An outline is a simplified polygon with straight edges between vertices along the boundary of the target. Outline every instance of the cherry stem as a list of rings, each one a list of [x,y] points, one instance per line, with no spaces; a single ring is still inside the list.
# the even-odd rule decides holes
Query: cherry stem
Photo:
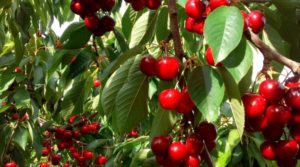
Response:
[[[272,60],[282,64],[286,66],[291,69],[291,71],[295,73],[296,74],[300,74],[300,63],[299,63],[284,56],[277,52],[272,49],[258,37],[259,36],[250,31],[248,31],[247,37],[262,53],[265,59],[272,61],[270,60]]]
[[[204,150],[204,155],[205,161],[206,161],[208,166],[211,167],[215,167],[215,165],[214,165],[209,152],[206,145],[205,141],[203,140],[204,146],[204,148],[203,152]]]
[[[93,36],[93,46],[95,50],[96,56],[95,60],[94,60],[96,64],[96,65],[99,69],[100,65],[98,61],[97,60],[97,59],[99,56],[98,49],[97,48],[95,36]]]

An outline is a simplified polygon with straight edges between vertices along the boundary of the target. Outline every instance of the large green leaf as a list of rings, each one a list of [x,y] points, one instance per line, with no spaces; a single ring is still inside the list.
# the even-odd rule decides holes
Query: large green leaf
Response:
[[[253,58],[253,53],[251,44],[244,38],[243,38],[238,46],[223,62],[224,65],[227,70],[228,70],[235,80],[236,83],[239,83],[242,79],[248,72],[250,70],[252,70]]]
[[[113,119],[116,123],[119,133],[129,132],[139,124],[146,117],[147,113],[147,108],[148,86],[148,79],[140,70],[139,66],[140,62],[140,58],[136,57],[129,70],[127,79],[121,89],[118,91],[115,103],[116,104],[114,112],[116,119]]]
[[[11,127],[7,124],[2,124],[0,127],[0,134],[2,139],[0,141],[0,163],[3,164],[3,160],[4,156],[7,146],[8,143],[10,138],[13,134],[13,130],[12,127]]]
[[[16,107],[19,108],[25,107],[29,107],[30,103],[30,96],[28,92],[23,88],[18,88],[16,91],[16,92],[13,97],[16,103]]]
[[[89,40],[92,34],[90,30],[87,29],[83,23],[81,23],[81,26],[73,26],[75,27],[74,28],[71,33],[67,32],[70,34],[68,38],[68,40],[66,40],[64,45],[63,48],[66,49],[75,49],[82,48]],[[72,28],[73,28],[73,27],[71,24]]]
[[[150,136],[150,138],[152,138],[156,136],[163,135],[167,135],[171,132],[172,128],[176,122],[177,114],[175,111],[165,110],[160,107],[159,107],[157,112],[155,113],[154,118],[152,124]]]
[[[210,121],[215,121],[218,119],[220,106],[222,102],[224,95],[224,85],[218,73],[210,67],[208,66],[202,66],[204,67],[199,67],[193,70],[189,76],[187,82],[188,86],[188,90],[194,102],[203,115],[206,120]]]
[[[0,79],[1,77],[0,84],[0,94],[4,91],[6,91],[9,87],[15,80],[15,76],[13,74],[9,73],[7,74],[3,74],[1,75],[0,73]]]
[[[24,151],[25,151],[27,143],[28,143],[29,135],[29,133],[27,129],[23,127],[22,128],[21,126],[17,128],[15,132],[13,137],[13,141]]]
[[[38,128],[36,128],[36,127],[32,122],[28,121],[27,122],[27,126],[28,130],[31,143],[36,152],[39,157],[41,156],[42,146],[42,138],[38,130]]]
[[[130,38],[129,47],[131,48],[137,45],[143,45],[147,43],[153,36],[156,28],[156,24],[158,12],[150,11],[149,11],[145,13],[140,17],[138,19],[135,23],[132,29]]]
[[[160,8],[158,16],[157,23],[159,23],[159,26],[156,26],[156,37],[157,41],[160,41],[166,39],[166,37],[170,34],[170,30],[167,28],[169,27],[168,24],[168,20],[169,16],[168,18],[169,13],[168,12],[168,8],[166,7],[162,7],[164,8]]]
[[[128,6],[125,13],[124,14],[122,18],[122,31],[127,40],[130,38],[130,35],[132,31],[132,28],[134,24],[138,17],[138,13],[131,8],[129,4]]]
[[[232,75],[224,68],[219,68],[219,70],[222,76],[225,86],[226,90],[226,94],[229,100],[231,109],[238,132],[240,136],[241,139],[244,131],[245,120],[245,116],[244,107],[241,98],[240,91],[238,85],[235,81]]]
[[[238,8],[233,6],[232,7],[228,7],[220,7],[213,11],[207,18],[205,22],[204,29],[204,36],[208,43],[211,48],[212,48],[214,57],[216,63],[220,62],[226,58],[230,53],[232,51],[237,47],[242,37],[243,33],[243,18]]]

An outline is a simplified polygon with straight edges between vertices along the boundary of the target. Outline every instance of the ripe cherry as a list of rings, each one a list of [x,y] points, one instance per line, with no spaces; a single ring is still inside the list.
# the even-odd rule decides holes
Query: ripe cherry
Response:
[[[70,130],[66,130],[63,135],[63,136],[65,139],[69,139],[72,138],[72,131]]]
[[[279,167],[296,167],[297,163],[297,158],[287,158],[285,159],[277,159],[277,163]]]
[[[183,88],[182,93],[182,97],[177,108],[177,112],[184,114],[190,113],[194,107],[195,105],[192,100],[189,93],[188,92],[187,88],[185,88],[187,87]]]
[[[159,96],[159,103],[161,106],[163,108],[167,110],[173,110],[177,109],[178,106],[181,100],[182,94],[176,89],[167,89],[163,91],[162,91]]]
[[[81,131],[79,130],[75,130],[74,132],[73,130],[73,135],[75,138],[79,138],[81,135]]]
[[[252,29],[253,32],[257,34],[258,33],[264,28],[265,23],[265,19],[264,15],[261,11],[257,10],[253,11],[248,14],[247,22],[248,26]]]
[[[291,107],[295,109],[300,109],[300,87],[296,87],[294,88],[290,88],[286,94],[285,95],[285,100],[287,104]]]
[[[215,64],[213,55],[212,48],[208,48],[205,53],[205,57],[208,64],[212,66],[216,65]]]
[[[90,16],[86,16],[84,19],[84,23],[86,27],[92,31],[98,30],[97,29],[97,28],[100,23],[100,22],[99,18],[95,15],[88,15]]]
[[[86,134],[90,132],[90,129],[88,125],[85,125],[80,128],[80,132],[83,134]]]
[[[83,150],[83,155],[85,159],[92,159],[93,157],[93,152],[85,150],[84,152]]]
[[[50,165],[46,162],[42,162],[44,163],[40,163],[39,167],[50,167]]]
[[[268,127],[263,130],[263,135],[265,139],[271,141],[275,141],[279,139],[280,139],[281,135],[282,137],[283,132],[283,128],[279,126],[277,126],[269,125]]]
[[[252,132],[261,131],[265,129],[268,125],[268,120],[267,116],[263,115],[260,116],[251,118],[246,118],[246,125],[245,127],[247,131]]]
[[[100,86],[101,85],[101,81],[97,79],[95,80],[94,81],[94,88],[96,88]]]
[[[170,160],[172,160],[174,162],[178,162],[182,161],[186,159],[188,155],[188,151],[186,145],[181,142],[177,141],[179,142],[174,142],[170,145],[168,153]]]
[[[292,136],[295,141],[299,143],[300,141],[300,125],[294,125],[296,126],[292,126],[290,129],[291,136]]]
[[[214,140],[209,142],[204,141],[206,142],[206,146],[209,152],[213,151],[216,147],[216,140]]]
[[[276,147],[276,152],[277,156],[281,159],[296,157],[298,154],[299,150],[299,146],[297,142],[293,140],[283,140],[279,141]]]
[[[61,155],[59,154],[54,154],[53,156],[52,154],[51,161],[53,165],[58,165],[61,159]]]
[[[139,137],[139,132],[135,129],[134,129],[130,132],[129,133],[127,136],[129,138],[135,138]]]
[[[194,31],[193,28],[195,21],[196,20],[190,17],[187,17],[185,21],[185,29],[190,32],[193,32]]]
[[[243,104],[244,104],[246,117],[256,117],[261,115],[264,114],[266,107],[267,103],[265,98],[258,94],[248,93],[249,94],[245,94],[242,98]]]
[[[146,4],[146,1],[144,0],[131,0],[131,5],[134,10],[137,11],[143,10]]]
[[[103,0],[103,3],[101,5],[101,9],[104,11],[111,11],[113,8],[115,4],[115,0]]]
[[[158,9],[159,8],[161,4],[161,0],[146,0],[146,5],[149,9],[154,10]]]
[[[270,79],[268,79],[264,81],[259,85],[259,91],[260,95],[262,95],[268,102],[273,103],[278,102],[281,98],[283,94],[284,93],[282,88],[280,87],[280,83],[278,81]]]
[[[19,114],[18,113],[14,113],[12,116],[12,120],[16,121],[19,120]]]
[[[156,67],[157,71],[157,75],[160,79],[164,80],[169,81],[173,79],[178,75],[180,66],[180,63],[178,59],[174,57],[162,57],[158,59],[157,65]]]
[[[193,19],[198,19],[202,18],[202,15],[205,9],[205,5],[202,2],[202,0],[188,0],[186,4],[185,5],[185,11],[188,17],[195,18]]]
[[[140,66],[139,66],[141,71],[146,75],[149,76],[155,76],[157,72],[156,71],[156,64],[157,62],[155,58],[151,55],[148,55],[146,56],[141,59]]]
[[[290,78],[285,81],[285,85],[287,88],[291,88],[300,87],[300,75],[295,75],[297,76],[294,76]]]
[[[269,123],[274,125],[283,126],[288,123],[291,118],[291,113],[290,109],[284,106],[276,104],[272,105],[271,105],[267,108],[266,115],[268,120],[268,124]]]
[[[82,15],[86,13],[85,10],[86,10],[84,6],[81,2],[76,0],[72,0],[70,8],[71,8],[72,12],[76,13],[74,14]]]
[[[154,137],[151,143],[151,148],[154,154],[156,155],[165,156],[168,152],[169,147],[171,143],[171,141],[167,138],[164,136],[157,136],[155,137]]]
[[[103,165],[108,161],[108,158],[105,156],[98,156],[96,159],[96,164]]]
[[[206,143],[207,143],[211,142],[215,140],[217,136],[217,131],[215,125],[206,121],[205,121],[201,123],[196,127],[195,131],[200,137],[204,139]]]
[[[73,115],[72,117],[71,115],[68,119],[68,123],[72,124],[75,120],[77,117],[77,115]]]
[[[244,24],[243,29],[244,31],[248,29],[247,21],[248,15],[249,14],[244,11],[241,11],[242,17],[243,15]]]
[[[202,151],[204,147],[203,147],[204,145],[201,137],[197,134],[193,134],[189,136],[188,136],[186,140],[186,146],[188,150],[189,155],[198,156]]]
[[[22,72],[22,68],[18,66],[15,68],[15,72],[17,73],[21,73]]]
[[[185,161],[185,167],[199,167],[201,162],[201,160],[200,156],[188,156]]]
[[[108,32],[113,30],[115,25],[115,21],[109,16],[103,16],[100,20],[100,25],[106,25],[104,26],[103,27],[103,31],[104,29],[107,33]]]
[[[12,161],[7,163],[3,166],[6,167],[17,167],[18,165],[14,162]]]
[[[203,35],[204,29],[204,20],[196,20],[193,25],[193,31],[200,35]]]
[[[270,160],[275,160],[276,158],[276,156],[275,143],[270,141],[265,141],[260,147],[260,151],[263,157]]]
[[[211,10],[213,10],[221,6],[226,6],[230,4],[230,0],[210,0],[209,7],[210,5]]]
[[[47,148],[43,148],[42,150],[42,154],[40,155],[44,156],[48,156],[51,150]]]

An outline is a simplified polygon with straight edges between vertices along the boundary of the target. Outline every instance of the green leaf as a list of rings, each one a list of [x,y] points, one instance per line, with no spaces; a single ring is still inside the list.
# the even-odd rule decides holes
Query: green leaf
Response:
[[[219,70],[222,76],[225,86],[226,90],[226,94],[229,100],[231,109],[233,114],[234,122],[235,120],[236,127],[240,136],[240,138],[242,138],[244,130],[245,121],[245,117],[244,108],[243,104],[241,100],[241,97],[238,85],[235,81],[232,75],[224,68],[219,68]]]
[[[83,23],[80,24],[82,25],[78,28],[73,29],[73,30],[70,34],[63,47],[65,49],[75,49],[82,48],[89,40],[92,34],[90,30],[87,29]]]
[[[16,130],[13,137],[13,141],[24,151],[26,151],[25,148],[26,150],[26,146],[28,142],[29,137],[29,133],[27,129],[20,126],[16,129]]]
[[[160,107],[159,107],[157,112],[155,113],[154,118],[152,124],[150,136],[151,139],[156,136],[163,135],[167,135],[171,132],[172,128],[176,122],[177,114],[175,111],[165,110]]]
[[[149,11],[145,13],[140,17],[138,19],[135,23],[132,29],[130,38],[129,47],[132,48],[137,45],[143,45],[147,43],[153,36],[156,28],[157,14],[157,12],[151,12]]]
[[[205,22],[204,29],[204,36],[213,51],[214,59],[216,63],[220,62],[226,58],[230,53],[232,51],[237,47],[242,37],[243,33],[243,18],[240,11],[237,7],[231,6],[233,7],[228,7],[220,7],[214,10],[207,18]]]
[[[160,41],[166,39],[169,34],[170,34],[170,30],[167,28],[169,27],[168,24],[168,17],[169,19],[168,14],[169,14],[168,12],[168,8],[166,7],[162,7],[164,8],[160,8],[157,20],[157,23],[159,23],[159,26],[156,26],[156,37],[157,41]]]
[[[16,107],[19,108],[23,107],[31,105],[30,104],[30,96],[28,92],[24,89],[22,88],[18,88],[16,91],[16,92],[13,97],[16,103]]]
[[[116,38],[116,40],[118,43],[120,47],[122,52],[124,52],[128,50],[129,48],[129,47],[126,40],[120,32],[116,29],[113,31]]]
[[[95,140],[90,143],[86,146],[86,149],[92,151],[96,149],[98,147],[103,145],[109,141],[111,139],[98,139],[96,140]]]
[[[224,149],[220,149],[218,152],[218,157],[215,164],[216,166],[217,167],[221,167],[228,166],[226,165],[230,162],[232,155],[232,153],[234,149],[239,143],[240,141],[239,134],[236,129],[234,129],[230,131],[228,136],[226,140],[225,141],[225,145]]]
[[[0,73],[0,79],[1,77],[0,84],[0,94],[4,91],[6,91],[9,87],[15,80],[15,75],[11,73],[7,73],[9,74],[3,74],[1,75]]]
[[[28,130],[31,143],[36,152],[39,158],[41,156],[42,146],[42,139],[39,133],[38,134],[38,129],[36,128],[32,122],[28,121],[27,122],[27,126]]]
[[[233,77],[234,78],[236,83],[239,83],[242,79],[247,74],[249,70],[252,70],[253,53],[251,44],[244,38],[243,37],[240,43],[237,48],[233,51],[231,53],[223,62],[223,63],[225,67]]]
[[[13,130],[10,126],[6,124],[2,124],[0,127],[0,134],[2,139],[0,141],[0,164],[3,164],[4,163],[3,160],[7,145],[11,136],[12,134],[13,136]]]
[[[80,22],[75,22],[77,23],[73,23],[69,25],[63,33],[60,38],[60,41],[63,42],[69,39],[71,35],[74,31],[78,30],[84,26],[84,23]]]
[[[218,119],[219,115],[220,106],[222,102],[224,95],[224,85],[218,73],[210,67],[208,66],[202,66],[204,67],[199,67],[193,70],[189,76],[187,82],[188,88],[189,94],[190,92],[191,97],[199,110],[200,110],[206,120],[210,121],[215,121]]]
[[[125,39],[129,39],[130,37],[130,33],[131,35],[133,25],[138,17],[138,16],[137,12],[133,10],[130,6],[129,4],[126,10],[126,11],[122,17],[122,31],[124,35],[127,38]]]
[[[143,149],[141,150],[135,154],[131,162],[129,167],[136,167],[140,165],[140,163],[144,162],[148,157],[151,152],[152,152],[151,149]]]
[[[115,103],[116,104],[114,112],[115,116],[113,119],[117,124],[117,128],[120,133],[130,132],[134,128],[147,116],[147,108],[148,86],[148,79],[140,70],[139,66],[140,62],[140,58],[136,57],[133,63],[130,67],[127,78],[122,88],[118,91]]]

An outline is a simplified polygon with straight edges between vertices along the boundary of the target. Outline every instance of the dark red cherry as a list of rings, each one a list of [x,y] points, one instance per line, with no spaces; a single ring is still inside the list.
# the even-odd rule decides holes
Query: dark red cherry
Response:
[[[268,123],[272,124],[276,126],[276,125],[281,126],[283,126],[288,123],[291,118],[291,110],[287,107],[281,105],[275,104],[274,105],[270,105],[267,109],[266,114],[268,121]]]
[[[157,155],[163,156],[167,155],[169,147],[171,143],[171,142],[167,137],[163,136],[157,136],[153,138],[151,144],[151,148],[154,154]]]
[[[205,121],[201,123],[196,127],[195,131],[200,137],[204,139],[206,143],[208,143],[214,141],[217,137],[217,130],[214,124],[210,123],[206,121]]]
[[[201,162],[201,157],[199,156],[188,156],[185,161],[185,166],[183,167],[199,167]]]
[[[300,143],[300,125],[298,124],[299,125],[295,125],[290,128],[290,133],[293,138],[296,142]]]
[[[51,161],[53,165],[58,165],[61,159],[61,155],[59,154],[54,154],[53,156],[52,154]]]
[[[19,120],[19,114],[18,113],[14,113],[12,116],[12,120],[16,121]]]
[[[211,10],[213,10],[221,6],[226,6],[230,4],[230,0],[210,0],[209,7],[210,5]]]
[[[79,1],[75,0],[72,0],[70,7],[73,13],[74,12],[75,14],[82,15],[86,13],[85,9],[86,10],[85,6]]]
[[[137,11],[143,10],[146,4],[146,0],[131,0],[131,5],[134,10]]]
[[[266,116],[265,115],[261,115],[261,116],[250,118],[246,118],[246,125],[245,127],[247,131],[252,132],[261,131],[265,129],[268,125],[268,120]]]
[[[158,59],[156,68],[157,72],[157,76],[161,79],[164,80],[169,81],[173,79],[178,75],[180,67],[180,63],[178,59],[174,57],[162,57]]]
[[[264,114],[265,113],[266,105],[267,105],[266,100],[265,98],[258,94],[248,93],[249,94],[245,94],[242,98],[243,103],[245,108],[245,113],[246,117],[256,117]]]
[[[279,141],[276,147],[276,152],[277,156],[281,159],[290,158],[296,157],[297,156],[299,151],[299,147],[298,143],[294,140],[282,140],[280,141]]]
[[[155,58],[151,55],[148,55],[144,57],[141,60],[140,65],[140,69],[145,75],[150,76],[155,76],[157,72],[156,71],[156,66],[157,62]]]
[[[179,162],[183,161],[187,158],[188,154],[188,152],[187,148],[184,143],[177,141],[179,142],[174,142],[170,145],[168,153],[170,160],[172,160],[174,162]]]
[[[284,159],[278,159],[277,161],[277,165],[280,167],[296,167],[297,163],[297,158],[288,158]]]
[[[146,5],[149,9],[154,10],[158,9],[159,8],[161,4],[161,0],[146,0]]]
[[[288,105],[294,109],[300,109],[300,87],[293,87],[295,88],[290,88],[286,94],[285,95],[285,100]]]
[[[258,33],[264,28],[265,23],[265,19],[264,15],[261,11],[257,10],[256,10],[254,11],[253,11],[248,14],[247,23],[249,27],[250,27],[253,32],[257,34]]]
[[[195,105],[191,98],[189,93],[186,87],[184,87],[182,91],[182,97],[177,108],[177,112],[180,113],[185,114],[190,113],[193,109]]]
[[[22,68],[18,66],[15,68],[15,72],[17,73],[21,73],[22,72]]]
[[[177,109],[178,106],[181,100],[182,94],[176,89],[167,89],[163,91],[162,91],[159,96],[159,103],[161,106],[163,108],[167,110],[173,110]]]
[[[103,29],[108,32],[113,30],[115,25],[115,21],[109,16],[103,16],[100,20],[100,25],[106,25],[102,27],[104,28]]]
[[[275,126],[269,125],[268,127],[263,130],[263,135],[266,140],[272,141],[276,141],[276,140],[280,139],[281,135],[282,137],[283,132],[283,128],[279,126]]]
[[[44,156],[48,156],[51,150],[46,147],[42,149],[42,154],[40,155]]]
[[[285,85],[287,88],[291,88],[300,87],[300,75],[296,75],[296,76],[291,77],[285,81]]]
[[[101,9],[104,11],[111,11],[113,8],[115,4],[115,0],[102,0],[103,4],[102,2]]]
[[[92,31],[95,31],[96,30],[98,26],[100,21],[98,17],[95,15],[88,15],[90,16],[86,16],[84,19],[85,26]]]
[[[260,95],[262,95],[268,102],[273,103],[278,102],[281,98],[283,96],[284,90],[280,87],[280,83],[278,81],[270,79],[268,79],[264,81],[259,85],[259,91]]]
[[[185,21],[185,29],[190,32],[193,32],[194,31],[193,27],[195,22],[195,19],[191,18],[192,17],[187,17]]]
[[[260,146],[260,150],[263,157],[269,160],[275,160],[276,158],[276,147],[275,142],[270,141],[266,141]]]
[[[188,17],[191,17],[195,19],[201,19],[204,11],[205,10],[205,6],[202,2],[202,0],[188,0],[186,4],[185,5],[185,11]]]
[[[193,135],[188,136],[186,140],[186,146],[188,150],[189,155],[197,156],[200,155],[204,147],[203,143],[203,139],[199,136],[201,135],[195,134],[191,134]]]
[[[198,34],[201,35],[203,35],[204,29],[204,20],[196,20],[193,25],[193,31]]]

